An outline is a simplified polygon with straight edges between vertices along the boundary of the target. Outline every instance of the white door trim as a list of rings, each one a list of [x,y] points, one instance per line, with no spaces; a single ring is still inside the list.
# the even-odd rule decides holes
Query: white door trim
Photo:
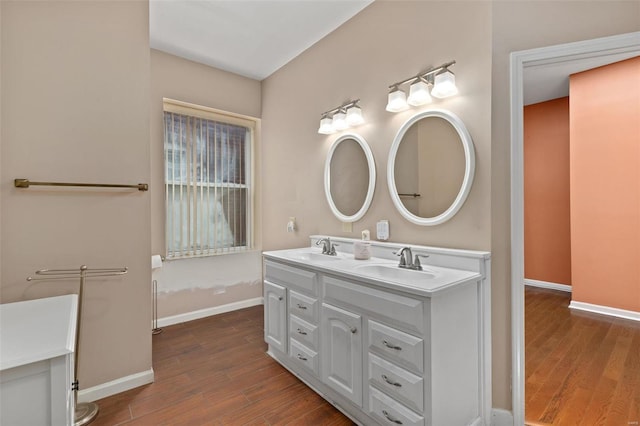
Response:
[[[528,67],[569,61],[591,56],[604,56],[629,51],[637,51],[640,56],[640,32],[626,34],[517,52],[510,54],[511,131],[511,295],[512,341],[512,400],[514,425],[524,425],[524,269],[524,235],[523,120],[524,101],[523,96],[523,70]]]

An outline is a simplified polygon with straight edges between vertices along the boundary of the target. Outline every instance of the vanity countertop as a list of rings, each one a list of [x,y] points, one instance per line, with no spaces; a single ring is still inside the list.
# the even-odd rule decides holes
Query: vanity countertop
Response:
[[[265,259],[280,261],[294,265],[315,269],[325,273],[341,275],[349,278],[368,282],[384,288],[397,290],[427,297],[431,297],[455,286],[482,279],[482,275],[477,272],[430,265],[423,265],[423,271],[417,271],[399,268],[397,260],[373,257],[367,260],[356,260],[351,253],[338,252],[336,256],[322,255],[321,249],[313,247],[303,247],[305,248],[268,251],[262,253]]]
[[[4,304],[0,304],[0,371],[68,354],[74,351],[77,313],[77,303],[78,297],[74,294]]]

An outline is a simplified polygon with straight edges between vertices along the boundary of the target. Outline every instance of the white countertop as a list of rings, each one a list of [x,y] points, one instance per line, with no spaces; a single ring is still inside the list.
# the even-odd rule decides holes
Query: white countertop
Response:
[[[4,304],[0,304],[0,371],[64,355],[74,351],[77,313],[77,295],[73,294]]]
[[[412,278],[380,276],[373,272],[367,271],[364,267],[368,265],[373,266],[382,266],[386,268],[396,269],[399,261],[373,257],[367,260],[355,260],[352,254],[346,253],[339,253],[334,257],[322,255],[320,248],[301,248],[262,252],[265,259],[282,261],[296,265],[310,267],[324,272],[342,275],[349,278],[362,280],[381,287],[403,291],[422,296],[431,297],[440,292],[456,286],[478,280],[482,278],[481,274],[476,272],[430,265],[424,265],[424,271],[405,271],[401,274]]]

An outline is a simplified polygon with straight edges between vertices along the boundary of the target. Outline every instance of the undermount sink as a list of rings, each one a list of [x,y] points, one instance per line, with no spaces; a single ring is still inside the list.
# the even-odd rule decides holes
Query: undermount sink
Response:
[[[378,277],[391,280],[418,281],[435,278],[435,274],[430,271],[420,270],[415,270],[399,268],[397,265],[375,264],[371,264],[369,265],[363,265],[355,267],[356,270],[361,273],[373,277]]]

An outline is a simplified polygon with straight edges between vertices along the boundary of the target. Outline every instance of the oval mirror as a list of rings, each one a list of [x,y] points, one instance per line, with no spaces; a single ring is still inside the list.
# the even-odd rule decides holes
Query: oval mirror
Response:
[[[325,165],[324,182],[326,197],[332,212],[340,220],[344,222],[354,222],[362,218],[370,206],[374,192],[376,175],[374,158],[370,148],[363,138],[354,134],[344,134],[334,142],[328,153]]]
[[[388,163],[387,177],[391,198],[398,211],[408,220],[416,224],[429,226],[443,223],[455,215],[464,203],[471,188],[475,169],[475,157],[472,139],[462,121],[453,113],[443,110],[427,110],[414,115],[400,128],[391,146]]]

